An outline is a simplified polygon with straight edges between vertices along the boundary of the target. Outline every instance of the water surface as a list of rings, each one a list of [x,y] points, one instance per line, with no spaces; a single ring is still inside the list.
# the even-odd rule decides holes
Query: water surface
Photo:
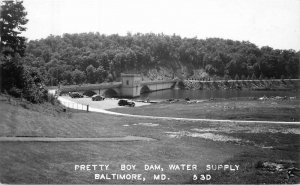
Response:
[[[147,93],[141,94],[141,96],[136,99],[140,99],[144,100],[148,98],[151,100],[173,99],[182,99],[186,98],[195,99],[200,99],[221,98],[227,98],[225,99],[231,98],[252,97],[258,97],[268,96],[266,97],[275,96],[282,96],[295,97],[299,98],[299,91],[262,91],[240,90],[192,90],[172,89],[166,89],[168,90],[164,90]]]

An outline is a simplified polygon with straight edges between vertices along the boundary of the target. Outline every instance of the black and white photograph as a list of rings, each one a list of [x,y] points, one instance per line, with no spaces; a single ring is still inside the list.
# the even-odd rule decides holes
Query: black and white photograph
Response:
[[[5,184],[300,184],[300,4],[300,0],[0,0],[0,185]]]

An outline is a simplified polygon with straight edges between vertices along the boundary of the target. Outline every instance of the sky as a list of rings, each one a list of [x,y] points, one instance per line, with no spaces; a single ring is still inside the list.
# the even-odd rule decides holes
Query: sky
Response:
[[[113,34],[125,35],[129,32],[133,33],[163,33],[169,35],[174,34],[189,38],[196,37],[200,39],[215,37],[243,41],[249,41],[260,47],[265,46],[269,46],[278,49],[289,49],[300,50],[300,0],[23,0],[29,21],[27,24],[27,30],[23,35],[30,40],[45,38],[50,35],[60,35],[67,33],[97,32],[108,35]]]

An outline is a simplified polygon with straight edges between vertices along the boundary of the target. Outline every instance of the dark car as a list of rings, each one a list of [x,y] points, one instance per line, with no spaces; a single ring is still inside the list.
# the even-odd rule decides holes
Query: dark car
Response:
[[[135,105],[135,103],[134,102],[123,99],[121,99],[120,101],[119,99],[118,105],[121,106],[127,106],[134,107]]]
[[[69,92],[69,96],[72,98],[82,98],[85,97],[81,94],[77,92]]]
[[[92,101],[100,101],[106,99],[102,96],[100,95],[95,95],[93,96],[92,97]]]

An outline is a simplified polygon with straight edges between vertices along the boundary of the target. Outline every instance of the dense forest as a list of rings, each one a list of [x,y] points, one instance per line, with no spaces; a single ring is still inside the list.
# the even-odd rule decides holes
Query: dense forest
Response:
[[[146,78],[154,79],[157,78],[199,78],[206,79],[210,78],[225,79],[243,79],[298,78],[299,63],[300,51],[274,49],[267,46],[260,48],[254,44],[246,41],[236,41],[217,38],[200,39],[194,38],[182,38],[175,34],[171,36],[162,34],[142,34],[138,33],[133,35],[129,32],[126,36],[112,35],[105,35],[97,33],[83,33],[79,34],[65,34],[61,36],[55,36],[51,35],[44,39],[27,42],[26,55],[23,59],[23,64],[27,66],[34,67],[43,77],[46,85],[69,84],[94,83],[100,83],[106,81],[118,81],[121,73],[140,73]],[[159,75],[153,76],[154,71]]]

